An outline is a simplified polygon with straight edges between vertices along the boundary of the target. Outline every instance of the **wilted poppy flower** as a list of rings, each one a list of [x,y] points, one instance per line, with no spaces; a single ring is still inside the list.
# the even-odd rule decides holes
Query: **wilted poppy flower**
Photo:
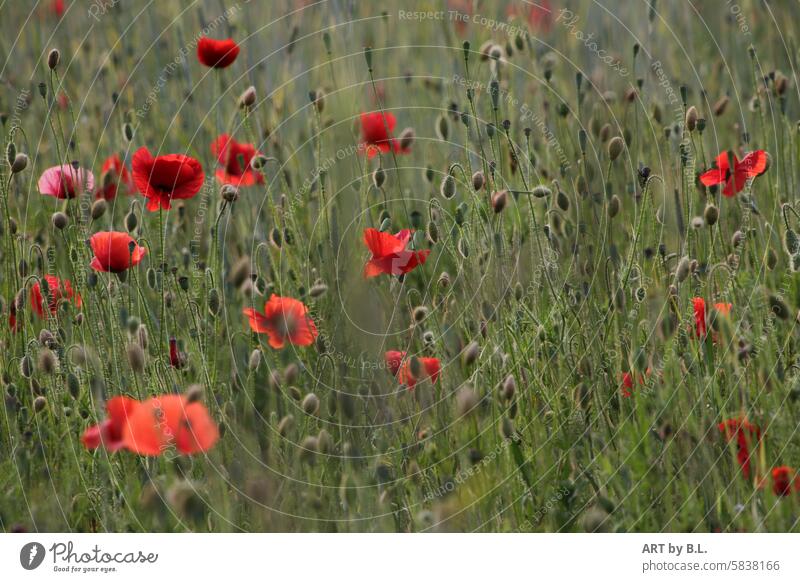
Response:
[[[169,154],[153,157],[146,147],[142,147],[134,153],[132,161],[133,179],[137,188],[148,201],[146,207],[149,211],[155,211],[161,208],[170,210],[172,199],[185,199],[194,197],[202,187],[205,178],[201,164],[194,158],[181,154]]]
[[[768,157],[765,151],[759,150],[747,154],[740,162],[734,153],[730,152],[734,165],[732,171],[730,167],[729,152],[722,152],[716,159],[716,167],[707,171],[700,176],[700,182],[706,186],[710,186],[725,183],[722,193],[729,198],[733,196],[744,188],[747,179],[760,175],[766,170]]]
[[[298,346],[307,346],[312,344],[318,334],[316,326],[308,314],[308,309],[303,303],[295,299],[287,297],[282,297],[272,294],[269,300],[265,303],[264,314],[252,308],[243,309],[243,314],[249,318],[249,324],[252,330],[256,333],[268,335],[268,344],[275,349],[283,348],[286,343]]]
[[[416,358],[419,362],[420,366],[420,370],[416,371],[412,370],[412,358],[406,358],[406,352],[396,351],[391,351],[385,352],[385,360],[388,368],[397,379],[400,384],[404,384],[410,389],[414,387],[416,383],[430,377],[432,383],[437,382],[441,369],[441,364],[439,358],[423,357]]]
[[[81,193],[85,191],[91,191],[94,187],[94,176],[90,171],[80,168],[76,169],[71,165],[66,164],[59,166],[55,166],[45,170],[39,179],[38,184],[38,188],[41,194],[51,196],[60,199],[71,199],[76,197]]]
[[[123,440],[125,448],[137,454],[152,456],[162,454],[174,446],[181,454],[192,454],[207,451],[215,444],[219,437],[218,427],[209,414],[205,406],[199,402],[191,402],[183,395],[164,395],[149,399],[139,404],[128,417],[128,422],[124,425]]]
[[[398,140],[391,136],[396,125],[396,117],[390,112],[386,112],[374,111],[376,112],[361,113],[360,117],[361,125],[361,151],[365,151],[370,159],[379,153],[387,153],[393,150],[396,153],[406,154],[411,150],[402,148]]]
[[[177,339],[172,336],[169,340],[169,351],[170,365],[175,368],[180,369],[186,365],[187,358],[185,353],[179,350]]]
[[[59,303],[62,299],[73,300],[76,307],[81,307],[82,303],[81,297],[73,291],[71,284],[69,280],[62,280],[55,276],[49,275],[45,275],[44,279],[46,280],[48,289],[47,293],[48,299],[47,306],[50,313],[55,314]],[[30,300],[33,311],[41,318],[45,318],[44,303],[40,282],[37,281],[31,288]]]
[[[406,250],[412,235],[412,231],[405,229],[394,235],[371,228],[364,229],[363,239],[372,256],[365,266],[364,277],[369,278],[382,274],[397,275],[408,273],[418,265],[424,264],[431,250],[414,251]]]
[[[90,245],[95,256],[89,265],[94,269],[99,271],[119,273],[141,262],[147,251],[138,245],[127,233],[110,231],[95,233],[90,239]]]
[[[233,39],[219,40],[213,39],[206,37],[201,37],[198,42],[197,47],[197,53],[198,59],[204,66],[215,68],[225,68],[231,65],[236,59],[241,49]]]
[[[757,446],[761,439],[761,430],[756,426],[743,419],[733,418],[718,424],[718,428],[725,438],[727,442],[735,441],[737,446],[737,461],[741,467],[744,478],[749,479],[751,474],[750,469],[751,448]]]
[[[107,418],[100,423],[89,428],[82,434],[81,441],[86,448],[91,450],[103,446],[111,452],[124,448],[123,439],[125,428],[140,403],[136,400],[121,395],[108,400],[106,404]]]
[[[103,164],[101,171],[100,184],[96,193],[96,198],[103,198],[109,201],[114,199],[120,189],[126,194],[130,194],[135,192],[136,188],[131,175],[118,154],[114,154],[106,159]]]
[[[218,137],[211,145],[211,152],[222,166],[216,170],[216,177],[222,184],[229,184],[237,187],[248,186],[258,183],[263,183],[263,175],[251,168],[251,162],[254,156],[260,154],[253,145],[239,142],[224,133]]]
[[[789,496],[793,490],[800,490],[800,479],[797,478],[796,473],[793,469],[787,466],[774,467],[771,473],[773,484],[773,493],[777,496]]]
[[[706,306],[704,298],[696,297],[692,299],[695,319],[696,333],[698,337],[705,338],[707,331]],[[721,302],[714,305],[715,309],[720,313],[724,315],[729,315],[732,307],[732,303],[723,303]]]

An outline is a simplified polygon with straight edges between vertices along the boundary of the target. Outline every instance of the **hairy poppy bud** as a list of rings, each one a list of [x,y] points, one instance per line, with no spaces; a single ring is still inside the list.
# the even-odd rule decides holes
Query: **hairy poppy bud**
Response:
[[[39,352],[38,359],[38,367],[41,372],[48,375],[53,374],[57,366],[57,359],[53,351],[49,349],[44,349]]]
[[[128,361],[132,371],[136,374],[140,374],[143,372],[145,365],[145,353],[140,344],[136,342],[128,343],[126,350]]]
[[[34,400],[34,413],[40,413],[45,409],[47,405],[47,399],[43,396],[37,396]]]
[[[401,151],[406,151],[410,149],[413,144],[415,137],[415,133],[413,129],[409,127],[403,130],[398,138],[399,144]]]
[[[679,262],[677,267],[675,276],[678,283],[682,283],[688,276],[690,272],[690,261],[688,257],[683,257]]]
[[[712,110],[714,115],[717,117],[721,116],[725,111],[730,100],[730,98],[726,95],[717,100],[713,105]]]
[[[449,124],[446,115],[440,115],[437,120],[435,128],[437,135],[441,141],[447,141],[449,136]]]
[[[462,361],[465,366],[470,366],[475,363],[479,356],[480,352],[480,347],[478,343],[472,340],[465,348],[462,354]]]
[[[318,282],[313,285],[309,291],[309,295],[313,298],[319,297],[323,295],[327,292],[328,286],[322,282]]]
[[[608,144],[608,152],[609,158],[612,162],[616,160],[622,152],[624,148],[625,144],[622,138],[618,136],[616,136],[610,140]]]
[[[232,203],[237,201],[239,197],[239,190],[234,186],[230,184],[226,184],[221,187],[220,194],[224,201],[228,203]]]
[[[52,225],[59,230],[63,230],[67,225],[69,221],[68,216],[64,213],[59,211],[54,213],[51,217]]]
[[[382,187],[385,182],[386,178],[386,174],[383,168],[379,166],[380,167],[376,168],[372,175],[372,180],[375,187],[379,189]]]
[[[472,176],[472,180],[473,188],[476,192],[482,189],[485,183],[485,177],[482,171],[476,171]]]
[[[279,422],[277,428],[279,433],[282,437],[286,437],[292,429],[294,425],[294,417],[291,415],[287,415],[282,418]]]
[[[60,59],[60,54],[59,50],[54,48],[49,52],[48,57],[47,63],[50,70],[54,70],[58,66]]]
[[[255,87],[250,86],[242,93],[239,99],[239,103],[240,107],[245,108],[251,108],[255,105],[257,97]]]
[[[254,349],[251,353],[248,362],[248,366],[250,370],[255,370],[259,367],[261,360],[261,351],[258,349]]]
[[[453,175],[448,173],[442,180],[440,188],[440,192],[443,198],[447,199],[451,199],[455,194],[456,190],[456,186],[455,179]]]
[[[310,92],[309,96],[310,100],[318,112],[321,113],[324,111],[325,105],[325,93],[323,89],[319,89]]]
[[[102,217],[105,213],[107,208],[107,201],[103,198],[99,198],[93,202],[90,212],[92,220],[97,220]]]
[[[689,132],[692,132],[696,129],[698,117],[698,112],[696,107],[692,106],[688,108],[685,117],[685,125]]]
[[[14,156],[13,161],[11,165],[11,170],[13,174],[17,174],[25,170],[28,164],[29,159],[27,155],[23,153],[19,153]]]
[[[33,364],[30,356],[26,355],[21,359],[20,364],[20,373],[24,378],[29,379],[31,378],[33,371]]]
[[[744,232],[738,230],[732,235],[731,244],[735,248],[742,244],[745,238]]]
[[[457,414],[460,418],[466,416],[474,412],[479,403],[479,397],[475,390],[470,385],[465,385],[459,389],[456,395],[456,406]]]
[[[717,207],[712,204],[708,204],[704,211],[704,219],[706,223],[710,226],[715,225],[719,217],[719,211]]]
[[[191,384],[187,389],[185,393],[187,403],[189,404],[202,401],[204,392],[203,386],[199,384]]]
[[[308,393],[310,394],[306,395],[302,402],[302,407],[305,413],[311,415],[316,415],[319,410],[320,404],[319,398],[313,393]]]
[[[608,216],[613,219],[619,212],[621,203],[619,198],[617,195],[613,195],[609,201],[608,208]]]
[[[494,212],[498,213],[502,212],[505,208],[507,203],[508,195],[506,189],[493,193],[491,201]]]
[[[130,142],[133,140],[134,132],[132,125],[129,123],[125,123],[123,126],[123,135],[126,141]]]

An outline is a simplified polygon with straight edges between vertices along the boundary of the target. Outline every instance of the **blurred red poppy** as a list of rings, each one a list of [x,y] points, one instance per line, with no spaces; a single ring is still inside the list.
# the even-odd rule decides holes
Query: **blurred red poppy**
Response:
[[[773,484],[773,493],[777,496],[789,496],[794,488],[795,491],[800,490],[800,479],[797,478],[796,473],[791,467],[785,466],[774,467],[771,473]]]
[[[767,167],[768,157],[765,151],[758,150],[748,153],[740,162],[734,152],[722,152],[716,159],[716,167],[707,171],[700,176],[701,183],[708,186],[724,183],[723,195],[731,197],[743,189],[747,180],[763,173]],[[733,170],[731,172],[729,154],[733,161]]]
[[[400,384],[405,384],[410,390],[414,387],[416,383],[430,377],[432,384],[437,382],[441,369],[441,363],[438,358],[424,357],[417,358],[420,365],[420,370],[415,373],[412,369],[412,358],[406,358],[406,352],[396,351],[392,350],[385,353],[385,360],[388,368],[397,379]]]
[[[120,190],[126,194],[132,194],[136,192],[136,188],[131,175],[121,158],[117,153],[108,157],[104,162],[101,170],[100,185],[96,192],[96,198],[103,198],[109,201],[113,200]]]
[[[133,179],[137,188],[148,201],[146,207],[150,211],[155,211],[161,209],[170,209],[172,199],[186,199],[194,197],[201,189],[205,178],[201,164],[194,158],[181,154],[169,154],[153,157],[147,147],[142,147],[134,153],[132,161]]]
[[[173,447],[183,454],[191,454],[208,451],[219,439],[219,430],[205,406],[199,402],[191,402],[183,395],[162,395],[147,400],[139,404],[128,417],[128,421],[124,426],[122,438],[125,448],[137,454],[152,456],[161,454]]]
[[[94,187],[94,177],[91,171],[81,168],[76,168],[69,164],[52,167],[45,170],[39,179],[38,184],[38,188],[41,194],[51,196],[60,199],[72,199],[78,196],[85,191],[92,191]]]
[[[111,452],[124,448],[123,436],[126,427],[140,403],[136,400],[121,395],[108,400],[106,404],[107,418],[99,424],[88,428],[81,437],[81,441],[86,448],[91,450],[103,446]]]
[[[741,468],[745,478],[749,480],[751,473],[750,469],[751,447],[754,448],[761,442],[761,432],[759,428],[744,419],[736,418],[732,418],[724,421],[718,424],[718,428],[725,438],[727,442],[735,441],[737,446],[737,461]]]
[[[185,367],[187,360],[186,354],[179,350],[177,339],[172,336],[169,340],[169,357],[171,366],[178,369]]]
[[[706,336],[707,331],[706,304],[704,299],[700,297],[696,297],[692,299],[695,321],[696,333],[698,337],[703,338]],[[714,305],[715,309],[720,313],[727,316],[729,315],[732,307],[732,303],[723,303],[721,302]]]
[[[52,0],[50,6],[51,10],[56,17],[60,18],[64,15],[66,8],[66,4],[65,0]]]
[[[414,251],[406,250],[412,235],[412,231],[405,229],[394,235],[371,228],[366,228],[363,234],[363,240],[372,255],[364,269],[364,278],[371,278],[381,274],[398,275],[408,273],[417,266],[425,263],[431,250]]]
[[[110,231],[95,233],[90,239],[90,245],[95,255],[89,266],[98,271],[119,273],[139,264],[147,252],[145,248],[139,246],[127,233]]]
[[[225,68],[231,65],[236,59],[241,49],[234,40],[230,38],[225,40],[218,40],[205,37],[201,37],[198,42],[197,47],[197,53],[198,59],[204,66],[215,68]]]
[[[222,183],[240,187],[263,183],[263,175],[251,168],[252,158],[259,153],[253,145],[239,142],[224,133],[218,137],[211,145],[211,152],[222,166],[216,170],[216,178]]]
[[[392,135],[396,125],[396,117],[390,112],[385,112],[376,111],[367,113],[361,113],[360,117],[361,127],[361,151],[365,153],[370,159],[379,153],[387,153],[391,151],[402,154],[409,153],[410,149],[401,147],[399,141],[395,139]]]
[[[634,386],[634,378],[635,374],[630,372],[624,372],[622,375],[622,384],[621,389],[623,397],[632,397]],[[649,377],[651,373],[649,366],[646,370],[644,375],[638,374],[638,385],[643,386],[645,382],[645,377]]]
[[[69,280],[62,280],[55,276],[49,275],[45,275],[48,290],[47,294],[48,298],[47,306],[50,313],[55,314],[57,310],[58,304],[62,299],[73,300],[76,307],[80,308],[82,304],[81,296],[73,291],[71,284]],[[31,288],[31,305],[34,312],[41,318],[45,318],[44,305],[44,301],[41,288],[41,284],[37,281]]]
[[[252,308],[243,309],[243,314],[248,317],[250,328],[256,333],[268,335],[268,344],[275,349],[282,349],[286,343],[298,346],[306,346],[311,345],[317,336],[318,332],[315,324],[308,314],[308,309],[303,303],[295,299],[287,297],[281,297],[273,294],[265,305],[264,314]]]

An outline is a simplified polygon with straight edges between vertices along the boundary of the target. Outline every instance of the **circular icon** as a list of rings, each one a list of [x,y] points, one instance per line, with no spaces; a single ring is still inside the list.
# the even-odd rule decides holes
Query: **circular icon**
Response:
[[[20,562],[23,568],[27,570],[33,570],[40,566],[45,557],[45,549],[43,545],[37,542],[30,542],[23,546],[20,552]]]

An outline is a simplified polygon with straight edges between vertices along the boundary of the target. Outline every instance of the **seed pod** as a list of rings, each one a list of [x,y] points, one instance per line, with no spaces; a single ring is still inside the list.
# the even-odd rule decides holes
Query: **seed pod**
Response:
[[[54,70],[58,66],[60,59],[60,52],[54,48],[49,52],[47,62],[48,66],[50,70]]]
[[[621,137],[616,136],[610,140],[608,144],[608,153],[610,161],[615,161],[623,151],[625,146],[625,143]]]
[[[692,132],[696,129],[698,117],[698,112],[696,107],[692,106],[687,109],[685,120],[685,125],[689,132]]]
[[[23,153],[19,153],[15,155],[15,156],[11,165],[11,171],[13,174],[17,174],[25,170],[28,164],[28,156]]]
[[[91,217],[93,220],[97,220],[103,216],[106,211],[107,207],[107,203],[105,199],[101,198],[95,200],[91,207]]]
[[[455,179],[453,175],[448,173],[442,180],[440,187],[440,193],[444,199],[449,199],[453,198],[456,192],[456,186]]]
[[[54,227],[59,230],[63,230],[67,225],[69,221],[68,216],[64,213],[59,211],[54,213],[51,217],[51,221]]]
[[[472,176],[472,183],[474,191],[478,191],[482,189],[485,183],[485,177],[482,171],[476,171]]]
[[[319,410],[320,404],[319,398],[313,393],[308,393],[310,394],[306,395],[302,402],[302,407],[305,413],[311,415],[316,415]]]

